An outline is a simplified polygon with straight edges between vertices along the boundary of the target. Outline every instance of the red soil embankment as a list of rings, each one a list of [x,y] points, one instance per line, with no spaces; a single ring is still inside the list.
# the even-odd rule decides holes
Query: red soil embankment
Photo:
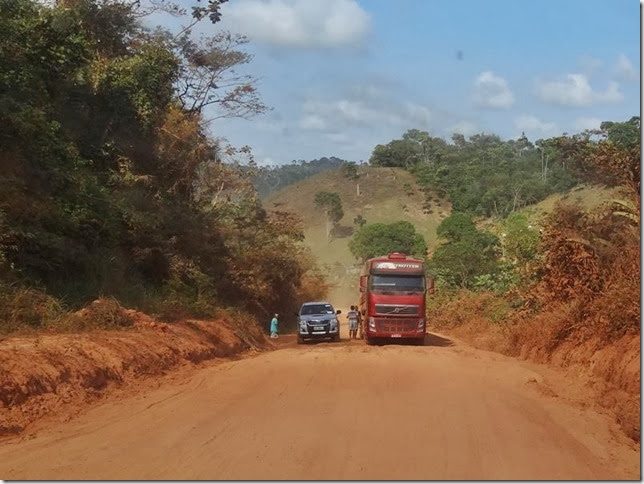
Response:
[[[640,335],[626,335],[616,340],[607,342],[600,337],[577,342],[574,338],[553,345],[547,334],[547,329],[539,328],[529,335],[521,334],[521,339],[512,333],[524,329],[519,327],[508,329],[481,320],[450,329],[446,332],[455,336],[478,348],[499,352],[526,360],[565,369],[569,375],[588,390],[584,405],[598,408],[614,417],[626,435],[636,441],[640,439],[641,426],[640,422],[641,406],[640,383],[641,379],[640,364],[641,357],[640,346]],[[534,336],[539,332],[543,336],[540,341]],[[531,331],[526,328],[524,332]]]
[[[189,321],[173,324],[158,323],[145,314],[134,311],[126,311],[135,322],[133,328],[124,330],[101,330],[72,334],[44,334],[35,336],[11,337],[0,340],[0,436],[20,433],[29,425],[48,415],[73,415],[85,404],[99,398],[112,388],[127,386],[146,377],[159,376],[180,365],[197,363],[216,358],[232,357],[248,350],[270,348],[270,344],[255,323],[241,325],[232,318],[224,317],[215,321]]]

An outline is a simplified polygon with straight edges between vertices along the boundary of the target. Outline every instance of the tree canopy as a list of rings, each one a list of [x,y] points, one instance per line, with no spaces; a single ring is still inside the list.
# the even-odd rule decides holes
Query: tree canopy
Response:
[[[435,273],[449,286],[455,287],[472,288],[478,276],[493,275],[498,271],[499,242],[497,237],[487,232],[478,230],[470,216],[466,214],[457,212],[443,220],[437,229],[437,234],[445,239],[434,252],[430,262],[431,271]]]
[[[349,243],[349,248],[352,254],[357,258],[364,260],[375,257],[386,255],[393,252],[401,252],[413,256],[425,258],[427,253],[427,247],[424,239],[422,235],[417,233],[413,224],[406,221],[401,221],[389,224],[379,223],[363,225],[354,234]]]
[[[181,4],[192,9],[192,19],[180,35],[145,29],[138,19],[143,15],[141,2],[89,0],[50,2],[24,0],[0,2],[0,161],[0,291],[18,284],[36,287],[75,308],[100,296],[113,296],[130,306],[168,315],[181,313],[205,314],[217,305],[234,306],[262,315],[297,303],[297,294],[313,265],[300,243],[303,237],[299,220],[289,215],[264,210],[249,179],[252,171],[238,167],[253,160],[248,147],[236,149],[207,135],[208,117],[248,117],[267,109],[258,96],[254,78],[242,73],[250,57],[243,49],[246,39],[223,32],[194,43],[189,35],[197,21],[218,22],[222,0]]]

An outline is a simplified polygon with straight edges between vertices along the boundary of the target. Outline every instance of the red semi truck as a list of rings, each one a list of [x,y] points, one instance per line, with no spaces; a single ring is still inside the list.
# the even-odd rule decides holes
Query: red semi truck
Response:
[[[422,260],[409,257],[401,253],[392,253],[385,257],[372,258],[366,261],[360,279],[360,310],[363,316],[364,336],[367,344],[372,344],[378,339],[407,339],[422,345],[424,341],[426,330],[426,292],[433,293],[433,280],[430,279],[428,287]]]

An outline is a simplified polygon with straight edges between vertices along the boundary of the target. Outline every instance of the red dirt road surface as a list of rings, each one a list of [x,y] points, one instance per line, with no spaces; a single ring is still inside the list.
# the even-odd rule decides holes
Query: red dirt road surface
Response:
[[[490,352],[479,351],[437,335],[429,335],[425,347],[399,345],[367,346],[361,341],[296,345],[291,335],[278,339],[279,349],[236,361],[208,363],[154,390],[110,398],[68,422],[57,422],[34,434],[0,441],[0,479],[179,479],[297,479],[397,479],[497,479],[640,479],[639,447],[622,435],[608,417],[571,403],[564,395],[565,385],[552,389],[535,366]]]

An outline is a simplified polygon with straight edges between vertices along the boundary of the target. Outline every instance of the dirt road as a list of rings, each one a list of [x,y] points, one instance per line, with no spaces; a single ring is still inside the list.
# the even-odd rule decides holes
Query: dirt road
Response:
[[[370,347],[358,340],[297,346],[290,336],[280,338],[281,349],[237,361],[206,365],[190,373],[187,379],[142,394],[109,400],[68,422],[53,425],[33,436],[0,442],[0,478],[9,479],[365,479],[639,479],[639,450],[619,434],[607,417],[571,404],[543,381],[544,376],[526,363],[468,347],[436,335],[429,335],[426,347],[390,345]]]

